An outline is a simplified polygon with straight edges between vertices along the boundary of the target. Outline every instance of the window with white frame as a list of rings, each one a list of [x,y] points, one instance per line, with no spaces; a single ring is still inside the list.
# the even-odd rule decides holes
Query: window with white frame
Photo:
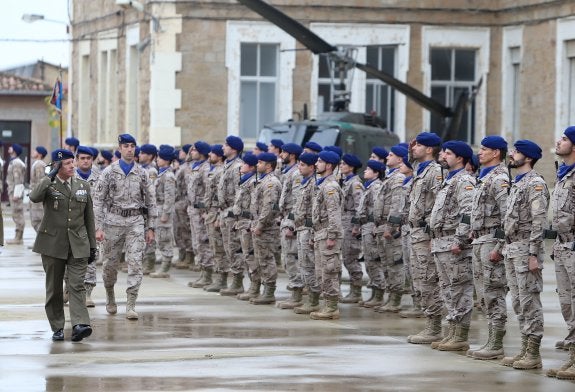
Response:
[[[140,115],[138,94],[139,92],[139,51],[137,45],[130,45],[127,52],[126,67],[127,72],[126,79],[126,99],[125,118],[126,130],[139,136],[140,124]]]
[[[567,67],[568,99],[568,122],[569,126],[574,125],[575,123],[575,40],[570,40],[565,42],[566,46]]]
[[[511,120],[512,140],[516,140],[520,139],[520,101],[521,97],[520,92],[520,59],[521,61],[520,52],[520,47],[509,47],[510,54],[511,70],[510,80],[511,84],[511,91],[512,107]]]
[[[442,48],[431,48],[430,52],[431,78],[431,97],[448,107],[455,107],[458,99],[461,94],[466,91],[470,93],[475,83],[476,77],[476,49]],[[460,128],[455,138],[473,144],[475,141],[475,123],[474,119],[475,113],[475,106],[473,103],[463,116]],[[432,112],[431,117],[431,130],[437,132],[441,132],[444,127],[444,119]]]
[[[276,111],[278,88],[278,63],[279,45],[267,43],[252,43],[242,42],[240,52],[240,136],[244,138],[256,138],[259,130],[264,125],[276,120]]]
[[[90,114],[91,108],[91,102],[92,96],[90,88],[90,54],[82,54],[80,57],[78,101],[78,135],[81,140],[92,140],[90,133],[91,125],[90,127],[91,118]]]
[[[395,90],[379,79],[366,74],[366,113],[375,113],[385,121],[387,129],[394,131],[395,117]],[[385,46],[369,45],[366,49],[366,63],[390,75],[396,75],[396,46]]]
[[[108,42],[101,42],[102,46],[99,52],[98,67],[99,65],[98,78],[98,109],[97,120],[98,134],[97,132],[98,143],[114,143],[118,125],[118,83],[117,50],[108,43],[112,40],[105,40]]]

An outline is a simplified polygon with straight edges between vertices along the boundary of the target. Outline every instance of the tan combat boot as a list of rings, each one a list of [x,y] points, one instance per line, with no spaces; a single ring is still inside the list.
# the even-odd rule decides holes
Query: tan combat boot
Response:
[[[138,318],[138,314],[135,310],[135,305],[137,297],[138,294],[133,292],[128,292],[127,296],[126,313],[126,318],[130,320],[137,320]]]
[[[455,334],[456,327],[456,323],[453,321],[449,320],[448,323],[448,328],[447,335],[440,341],[433,342],[431,343],[431,347],[432,349],[436,349],[438,348],[440,344],[446,343],[450,340],[452,339]]]
[[[430,344],[434,342],[442,340],[441,327],[441,316],[426,317],[426,326],[424,330],[415,335],[408,336],[407,341],[413,344]]]
[[[338,296],[327,296],[324,301],[324,306],[322,310],[316,311],[310,313],[310,318],[314,320],[332,320],[339,319],[340,315],[338,307]]]
[[[366,302],[372,301],[374,299],[375,295],[375,288],[373,287],[369,287],[371,288],[371,292],[370,297],[366,300],[361,299],[358,303],[359,305],[360,306],[361,306]]]
[[[548,370],[546,374],[549,377],[557,377],[558,373],[560,372],[564,372],[569,370],[569,372],[574,372],[573,375],[575,378],[575,367],[572,366],[575,364],[575,345],[571,345],[569,355],[569,359],[563,364],[562,364],[560,368],[553,368]]]
[[[117,305],[115,299],[114,287],[112,286],[110,287],[105,287],[106,295],[106,310],[109,314],[114,315],[117,313]]]
[[[143,273],[144,275],[148,275],[151,273],[155,272],[155,267],[156,259],[155,254],[145,254],[143,260]]]
[[[483,349],[488,346],[491,342],[493,338],[493,329],[491,325],[492,324],[488,324],[488,337],[487,342],[478,348],[471,348],[466,352],[466,356],[472,358],[474,353]]]
[[[505,366],[512,367],[514,362],[519,361],[525,354],[527,349],[528,339],[527,335],[522,334],[521,337],[521,346],[520,353],[513,357],[504,357],[500,363],[501,365]]]
[[[259,296],[260,292],[261,281],[259,279],[253,278],[250,284],[250,286],[247,292],[238,294],[237,296],[237,300],[248,301]]]
[[[16,230],[15,233],[15,238],[10,240],[7,240],[6,243],[8,245],[22,245],[23,243],[23,231],[21,230]]]
[[[187,262],[188,268],[190,270],[195,272],[200,271],[201,267],[199,263],[199,259],[198,261],[196,261],[194,252],[192,251],[187,251],[186,253],[186,257],[185,261]]]
[[[243,279],[243,274],[239,273],[237,274],[233,274],[231,286],[228,288],[220,290],[220,295],[225,296],[235,296],[244,292]]]
[[[556,375],[557,379],[570,380],[575,380],[575,344],[571,344],[569,347],[570,360],[560,368]],[[565,369],[562,368],[570,363],[570,365]]]
[[[513,363],[513,368],[522,370],[533,369],[538,369],[542,367],[542,360],[540,354],[540,349],[541,337],[530,335],[528,339],[527,349],[525,355],[519,360]]]
[[[94,287],[95,287],[95,284],[85,283],[85,301],[86,307],[90,307],[91,308],[95,307],[95,304],[91,297],[92,292]]]
[[[213,268],[211,267],[208,267],[204,268],[203,273],[200,277],[199,279],[192,283],[191,287],[196,288],[202,288],[210,285],[213,283],[212,276],[213,272]]]
[[[349,294],[344,297],[340,299],[340,303],[346,304],[355,303],[359,303],[362,299],[362,286],[358,285],[351,284]]]
[[[210,285],[204,287],[204,290],[208,292],[218,292],[218,293],[222,290],[227,288],[227,281],[228,273],[226,272],[221,272],[219,275],[218,279]]]
[[[395,293],[390,293],[389,301],[384,305],[375,308],[374,310],[375,312],[384,313],[388,312],[391,313],[398,313],[401,309],[401,303],[402,293],[398,292],[393,292]]]
[[[371,308],[382,305],[383,303],[384,290],[378,288],[374,288],[374,294],[372,299],[359,304],[361,305],[360,306],[367,308]]]
[[[293,309],[302,305],[303,305],[303,295],[302,297],[303,288],[299,287],[295,287],[297,288],[293,288],[291,294],[291,298],[285,301],[283,301],[279,302],[276,306],[281,309]]]
[[[272,284],[265,284],[264,286],[264,290],[263,294],[260,295],[251,299],[250,298],[250,303],[256,305],[261,305],[274,304],[276,300],[275,301],[275,296],[276,284],[274,283]]]
[[[490,341],[488,341],[487,345],[479,350],[475,351],[472,356],[475,359],[481,360],[485,360],[500,359],[504,357],[503,339],[507,331],[505,330],[492,329],[491,333],[492,337]]]
[[[469,350],[468,335],[470,327],[468,325],[456,324],[455,332],[451,339],[444,343],[438,345],[438,350],[443,351],[465,351]]]
[[[186,269],[188,268],[188,264],[186,262],[186,250],[182,248],[178,248],[178,259],[174,266],[175,269]]]
[[[163,258],[159,271],[149,273],[150,278],[168,278],[171,276],[168,272],[171,266],[171,261],[168,259]]]
[[[303,304],[302,306],[294,308],[294,313],[299,314],[309,314],[320,310],[319,300],[320,294],[319,292],[315,292],[311,291],[308,297],[308,301]]]

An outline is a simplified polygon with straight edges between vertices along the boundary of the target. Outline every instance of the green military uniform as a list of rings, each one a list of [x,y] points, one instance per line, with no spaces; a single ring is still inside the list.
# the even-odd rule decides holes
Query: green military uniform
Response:
[[[42,261],[46,276],[46,300],[45,309],[53,332],[63,328],[65,323],[63,293],[63,285],[64,271],[68,268],[69,288],[69,306],[72,325],[82,324],[89,325],[90,321],[85,302],[84,278],[86,273],[87,263],[91,248],[96,248],[95,229],[95,224],[89,183],[75,178],[68,179],[70,188],[57,177],[53,181],[48,177],[44,177],[30,194],[30,200],[34,202],[43,202],[44,214],[34,245],[33,251],[42,255]]]

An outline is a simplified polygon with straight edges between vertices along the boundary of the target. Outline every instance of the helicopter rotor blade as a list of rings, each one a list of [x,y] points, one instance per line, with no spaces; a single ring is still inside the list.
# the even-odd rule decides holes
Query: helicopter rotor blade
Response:
[[[453,116],[453,112],[450,108],[446,107],[434,99],[429,97],[413,87],[397,79],[391,75],[368,64],[355,63],[355,66],[368,74],[381,80],[425,108],[444,118]]]
[[[336,47],[331,45],[307,28],[298,22],[274,7],[261,0],[238,0],[238,2],[247,7],[270,22],[276,25],[290,35],[315,54],[327,53],[337,51]]]

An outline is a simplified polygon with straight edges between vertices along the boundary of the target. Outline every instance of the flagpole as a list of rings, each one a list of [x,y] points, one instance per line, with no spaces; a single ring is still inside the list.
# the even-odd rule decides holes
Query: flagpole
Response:
[[[63,127],[62,118],[63,120],[62,110],[60,110],[59,113],[59,121],[60,131],[59,129],[60,135],[60,148],[63,148]],[[62,78],[62,71],[60,67],[59,66],[60,87],[61,88],[63,87]],[[61,102],[61,104],[63,110],[63,106]]]

